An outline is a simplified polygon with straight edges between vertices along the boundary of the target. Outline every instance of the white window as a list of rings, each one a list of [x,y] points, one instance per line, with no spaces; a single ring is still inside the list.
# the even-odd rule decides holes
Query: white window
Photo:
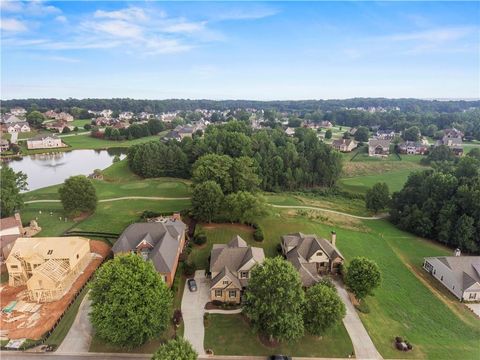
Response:
[[[224,280],[223,283],[223,285],[228,285],[229,283],[229,281],[228,280]]]
[[[243,271],[241,272],[240,273],[240,277],[243,279],[248,278],[248,273],[247,271]]]
[[[236,296],[236,291],[234,290],[230,290],[229,293],[229,297],[231,298],[235,298]]]
[[[215,297],[222,297],[222,290],[215,290]]]

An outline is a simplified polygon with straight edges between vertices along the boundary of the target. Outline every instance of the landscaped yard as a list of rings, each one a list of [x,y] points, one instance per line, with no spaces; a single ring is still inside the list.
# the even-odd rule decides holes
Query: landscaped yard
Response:
[[[142,138],[131,140],[118,141],[93,138],[88,134],[81,135],[66,137],[62,140],[71,147],[68,149],[103,149],[117,147],[128,147],[132,145],[144,143],[150,141],[159,140],[162,134]]]
[[[204,348],[213,350],[215,355],[238,355],[265,356],[274,353],[278,353],[295,356],[315,357],[329,357],[346,358],[353,353],[353,347],[347,332],[342,323],[332,329],[320,338],[318,337],[307,335],[297,341],[289,343],[284,343],[279,346],[274,348],[263,345],[260,341],[257,335],[249,325],[242,315],[222,315],[210,314],[207,323],[205,333]]]

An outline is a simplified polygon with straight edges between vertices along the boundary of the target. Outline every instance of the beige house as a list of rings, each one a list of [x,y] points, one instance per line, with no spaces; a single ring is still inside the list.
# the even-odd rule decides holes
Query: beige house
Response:
[[[368,152],[369,156],[382,157],[387,157],[389,154],[390,145],[391,141],[386,139],[370,139],[368,143]]]
[[[62,140],[54,135],[39,135],[37,136],[27,140],[27,147],[29,150],[32,149],[45,149],[62,147],[66,146],[63,144]]]
[[[211,280],[210,295],[210,300],[232,303],[240,303],[243,292],[247,286],[251,271],[254,266],[263,262],[265,258],[263,248],[251,247],[237,234],[228,244],[214,244],[211,252],[210,265]]]
[[[336,233],[332,231],[330,243],[327,239],[320,238],[315,235],[306,235],[301,232],[282,236],[281,241],[282,253],[286,258],[299,272],[302,283],[305,288],[313,285],[321,279],[320,275],[330,274],[334,274],[338,272],[339,268],[344,261],[344,257],[336,247]]]
[[[350,152],[357,147],[357,142],[353,139],[337,139],[332,142],[332,147],[337,150],[343,152]]]
[[[89,239],[81,237],[47,237],[43,238],[18,238],[15,242],[6,261],[9,278],[9,285],[14,287],[26,285],[29,300],[39,302],[51,302],[59,299],[64,295],[91,260]]]

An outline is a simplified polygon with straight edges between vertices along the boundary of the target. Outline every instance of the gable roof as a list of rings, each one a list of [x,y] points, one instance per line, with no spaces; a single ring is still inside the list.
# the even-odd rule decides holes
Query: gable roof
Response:
[[[452,274],[457,281],[462,287],[462,291],[477,283],[480,285],[480,256],[444,256],[442,257],[434,257],[424,258],[431,263],[436,261],[440,262],[446,266],[451,270]]]
[[[391,142],[390,140],[380,139],[370,139],[368,143],[369,147],[375,147],[380,146],[383,148],[387,148],[389,147]]]
[[[37,141],[47,139],[47,138],[58,139],[56,135],[52,134],[40,134],[27,140],[28,141]]]
[[[186,226],[181,220],[169,220],[164,223],[159,222],[145,223],[134,223],[127,227],[117,240],[112,249],[115,254],[120,253],[129,252],[136,249],[139,244],[144,240],[154,247],[148,254],[148,259],[152,261],[157,271],[161,273],[168,273],[172,271],[174,267],[176,258],[180,245],[181,234],[185,232]]]
[[[237,289],[241,289],[242,285],[236,275],[233,273],[225,266],[216,276],[212,279],[211,288],[215,287],[220,281],[221,280],[226,276],[230,279],[233,284]],[[231,285],[229,284],[224,287]]]
[[[334,146],[339,146],[344,145],[349,146],[353,141],[354,143],[354,139],[348,138],[350,139],[345,139],[341,138],[343,139],[338,139],[333,141],[332,144]]]

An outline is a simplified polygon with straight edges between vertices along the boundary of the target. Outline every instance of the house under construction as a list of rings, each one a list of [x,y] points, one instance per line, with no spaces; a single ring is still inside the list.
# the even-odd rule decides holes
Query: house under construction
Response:
[[[15,243],[6,261],[10,286],[27,286],[28,295],[31,301],[42,302],[48,302],[60,299],[70,288],[73,283],[91,260],[89,239],[81,237],[46,237],[42,238],[18,238]]]

